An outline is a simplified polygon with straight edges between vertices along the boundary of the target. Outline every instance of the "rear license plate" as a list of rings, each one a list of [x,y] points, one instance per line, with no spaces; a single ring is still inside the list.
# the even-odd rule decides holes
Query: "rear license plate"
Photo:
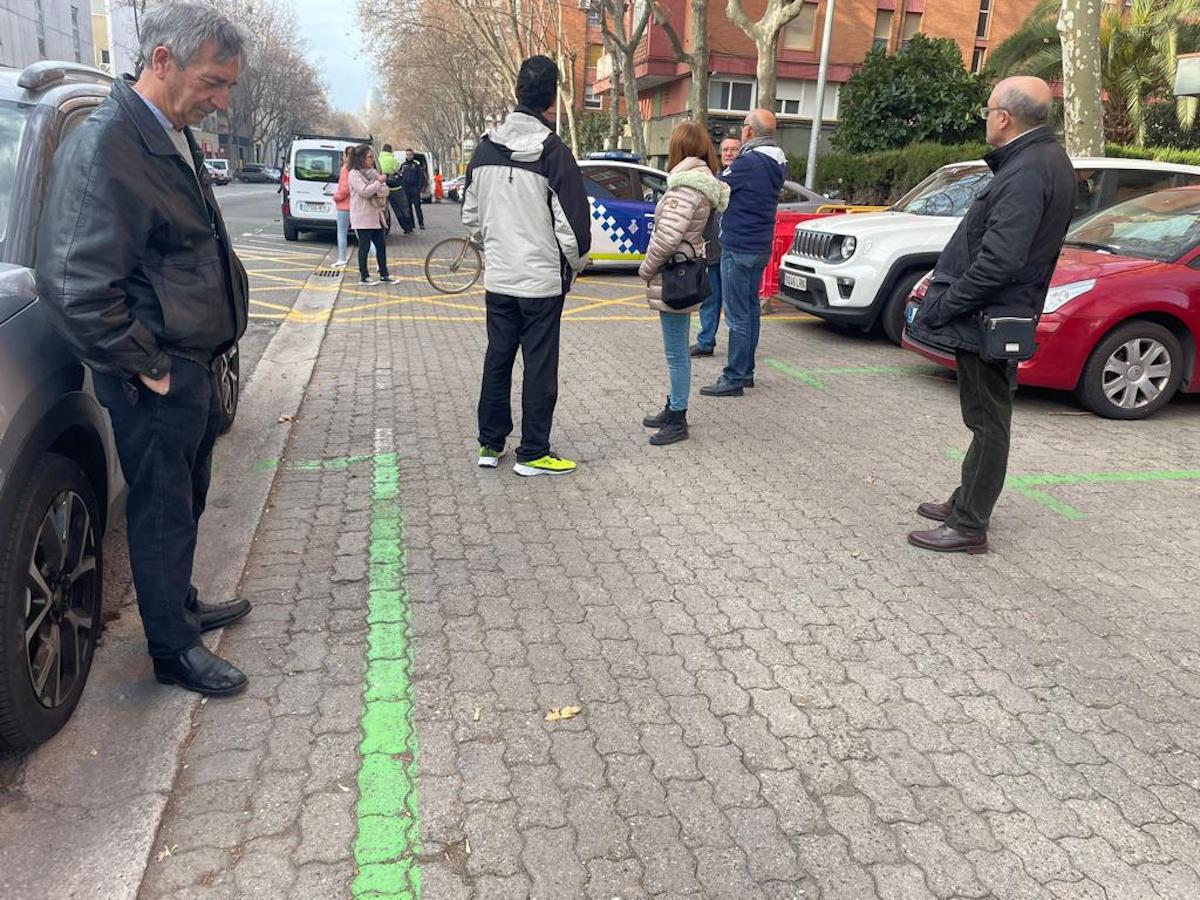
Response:
[[[807,277],[784,272],[783,280],[786,287],[801,291],[807,291]]]
[[[301,205],[303,211],[310,212],[329,212],[329,204],[322,202],[306,202]]]

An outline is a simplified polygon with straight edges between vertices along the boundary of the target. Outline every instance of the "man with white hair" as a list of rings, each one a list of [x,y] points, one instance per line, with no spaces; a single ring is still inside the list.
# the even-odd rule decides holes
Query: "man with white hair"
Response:
[[[156,6],[141,19],[139,76],[116,81],[109,99],[71,134],[55,157],[38,237],[37,284],[51,319],[93,374],[96,396],[109,411],[128,494],[126,516],[131,565],[156,680],[206,694],[234,694],[248,684],[241,670],[205,649],[199,634],[231,623],[250,612],[247,600],[203,604],[191,580],[198,525],[210,481],[212,449],[221,423],[220,395],[213,366],[246,330],[248,303],[248,278],[232,247],[200,153],[188,128],[215,111],[229,109],[231,91],[240,74],[246,38],[239,27],[207,4],[181,3]]]

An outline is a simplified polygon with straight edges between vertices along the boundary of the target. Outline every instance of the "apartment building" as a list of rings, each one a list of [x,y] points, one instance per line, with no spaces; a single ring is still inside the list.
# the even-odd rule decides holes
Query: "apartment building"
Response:
[[[840,89],[874,46],[897,52],[916,34],[954,39],[959,45],[965,65],[978,73],[986,63],[988,52],[1019,28],[1039,0],[837,0],[831,39],[827,89],[823,108],[824,134],[837,126]],[[829,0],[807,0],[801,14],[781,32],[778,51],[776,112],[779,118],[780,142],[790,155],[806,155],[817,100],[816,89],[822,31]],[[737,129],[747,111],[758,106],[756,70],[757,55],[753,43],[725,14],[724,4],[710,4],[708,30],[710,52],[708,112],[714,135]],[[664,27],[651,22],[635,56],[640,109],[645,123],[648,155],[655,159],[665,157],[671,128],[691,113],[687,105],[692,72],[677,60]],[[677,33],[687,44],[691,26],[690,0],[663,0],[663,5]],[[604,98],[612,91],[608,61],[597,57],[595,81],[587,87],[588,96]],[[767,0],[744,0],[745,10],[752,20],[760,18]]]
[[[21,68],[38,60],[51,59],[80,62],[90,65],[94,63],[90,0],[0,0],[0,65]]]

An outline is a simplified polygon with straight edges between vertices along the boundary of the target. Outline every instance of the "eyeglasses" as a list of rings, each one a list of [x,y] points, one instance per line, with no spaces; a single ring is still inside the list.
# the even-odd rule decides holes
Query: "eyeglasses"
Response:
[[[1009,112],[1007,108],[999,106],[993,107],[986,107],[986,106],[978,109],[977,113],[980,119],[987,120],[991,111],[1000,111]]]

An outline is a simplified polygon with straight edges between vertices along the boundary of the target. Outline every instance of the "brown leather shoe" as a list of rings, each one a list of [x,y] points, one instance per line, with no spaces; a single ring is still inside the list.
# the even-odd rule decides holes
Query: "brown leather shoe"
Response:
[[[942,502],[928,501],[920,504],[917,509],[917,513],[923,517],[935,521],[943,522],[948,519],[952,511],[952,507],[950,502]]]
[[[988,552],[988,545],[986,533],[975,535],[967,534],[944,525],[935,529],[913,531],[908,534],[908,542],[916,547],[941,552],[962,552],[970,554],[980,554]]]

